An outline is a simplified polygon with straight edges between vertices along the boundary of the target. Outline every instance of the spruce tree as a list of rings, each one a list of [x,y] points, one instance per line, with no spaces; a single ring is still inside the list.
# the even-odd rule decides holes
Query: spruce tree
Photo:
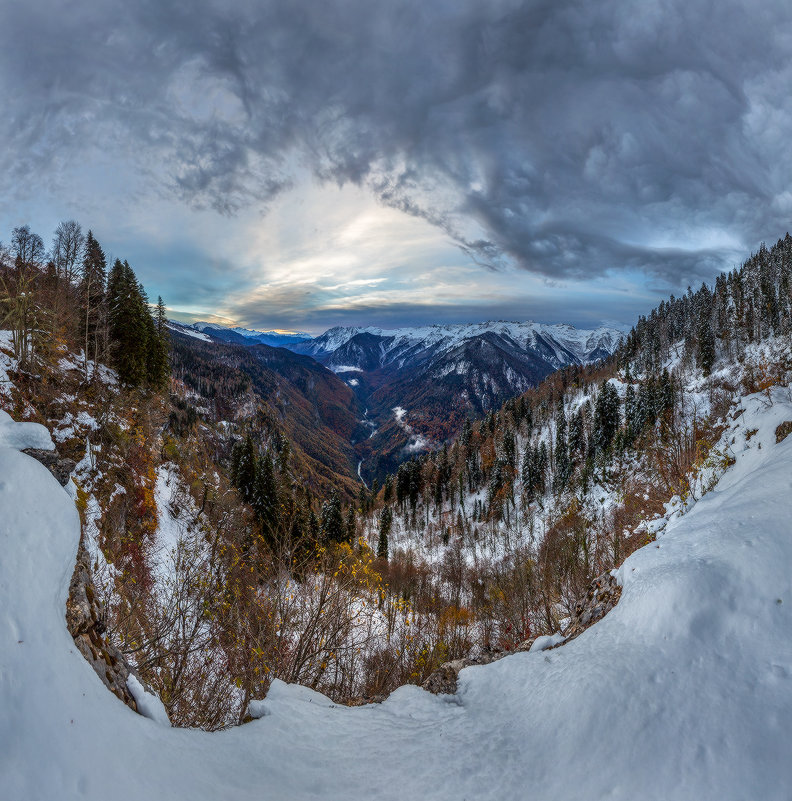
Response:
[[[85,241],[80,284],[81,312],[81,324],[86,373],[89,359],[97,360],[101,352],[102,328],[104,312],[106,273],[106,257],[100,245],[89,230]]]
[[[254,486],[251,503],[260,523],[264,535],[269,544],[273,544],[278,530],[279,514],[278,491],[273,464],[268,453],[256,460]]]
[[[711,372],[715,359],[715,341],[713,332],[709,322],[708,315],[703,315],[698,332],[698,363],[702,370],[705,376],[709,376]]]
[[[566,436],[567,426],[567,422],[565,414],[563,396],[559,399],[556,417],[555,457],[556,461],[555,467],[554,488],[556,492],[561,492],[566,488],[571,472],[571,467]]]
[[[377,550],[377,556],[383,560],[387,561],[389,557],[389,536],[392,524],[392,512],[390,506],[385,506],[380,514],[379,529],[379,534]]]
[[[340,543],[346,539],[346,535],[342,513],[340,499],[337,492],[334,490],[331,495],[330,499],[323,504],[321,514],[321,531],[323,539],[327,542],[333,542]]]
[[[357,534],[356,519],[354,506],[351,503],[347,511],[346,524],[346,538],[348,542],[355,544],[357,540]]]
[[[135,386],[153,382],[153,375],[150,369],[150,358],[152,341],[156,340],[156,328],[148,308],[144,292],[128,262],[116,260],[111,271],[107,289],[108,325],[111,363],[117,371],[121,382]]]
[[[605,453],[609,448],[619,426],[619,399],[615,387],[607,380],[602,386],[597,401],[595,412],[595,443],[598,452]]]
[[[257,460],[255,444],[252,437],[249,433],[243,443],[239,446],[239,450],[233,461],[234,472],[233,479],[244,501],[249,504],[253,499],[255,494]]]

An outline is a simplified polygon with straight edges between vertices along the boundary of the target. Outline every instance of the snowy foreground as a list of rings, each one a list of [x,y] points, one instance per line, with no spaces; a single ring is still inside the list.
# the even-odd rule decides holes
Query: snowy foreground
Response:
[[[716,487],[683,516],[670,521],[660,539],[635,553],[620,570],[625,592],[615,610],[573,642],[556,650],[514,655],[491,665],[464,669],[456,697],[435,697],[415,687],[403,687],[381,705],[342,709],[310,690],[275,682],[267,699],[253,706],[261,720],[217,734],[167,728],[128,709],[104,688],[74,646],[64,624],[64,606],[80,533],[73,501],[40,464],[16,450],[30,437],[41,447],[45,432],[39,427],[18,428],[5,414],[0,425],[0,799],[94,799],[456,799],[789,799],[792,795],[792,436],[776,445],[774,427],[792,417],[792,403],[785,389],[772,405],[757,395],[749,398],[725,440],[738,460]]]

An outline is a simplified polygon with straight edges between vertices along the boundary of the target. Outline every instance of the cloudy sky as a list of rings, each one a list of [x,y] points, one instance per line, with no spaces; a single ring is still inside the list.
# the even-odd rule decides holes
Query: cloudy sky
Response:
[[[48,241],[58,220],[74,218],[93,231],[110,255],[129,259],[152,296],[163,295],[175,318],[225,320],[253,327],[319,331],[334,324],[406,324],[493,319],[630,323],[664,297],[733,267],[762,241],[774,241],[792,226],[792,3],[784,2],[590,2],[487,0],[226,0],[222,2],[5,0],[0,28],[0,239],[9,240],[11,227],[27,222]]]

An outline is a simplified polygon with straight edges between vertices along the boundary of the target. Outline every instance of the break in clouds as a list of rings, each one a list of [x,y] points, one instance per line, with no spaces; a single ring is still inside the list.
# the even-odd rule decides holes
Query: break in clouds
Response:
[[[773,240],[788,229],[792,204],[790,9],[789,3],[631,2],[373,2],[369,0],[291,0],[287,2],[61,2],[5,3],[0,38],[2,181],[8,211],[14,198],[69,192],[71,176],[84,169],[80,192],[91,194],[116,167],[135,178],[135,190],[226,215],[267,208],[306,172],[326,183],[363,187],[383,204],[430,222],[484,270],[519,269],[552,281],[579,281],[637,270],[659,291],[712,279],[717,270],[730,267],[764,239]]]

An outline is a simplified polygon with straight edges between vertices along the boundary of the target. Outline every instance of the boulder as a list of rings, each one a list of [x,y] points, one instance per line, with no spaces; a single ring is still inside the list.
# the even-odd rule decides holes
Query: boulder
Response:
[[[29,448],[22,451],[26,454],[37,460],[47,468],[61,485],[64,486],[68,483],[69,477],[77,464],[74,460],[61,457],[55,450],[46,450]]]

